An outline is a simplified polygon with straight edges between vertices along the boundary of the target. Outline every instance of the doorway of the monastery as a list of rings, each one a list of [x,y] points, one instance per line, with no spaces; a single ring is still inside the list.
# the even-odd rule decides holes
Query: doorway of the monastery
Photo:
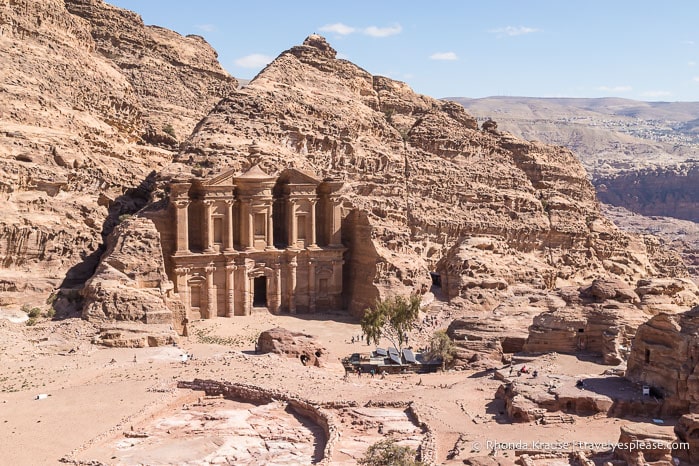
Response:
[[[267,277],[261,276],[254,278],[254,284],[253,288],[254,292],[253,299],[253,307],[268,307],[267,298]]]

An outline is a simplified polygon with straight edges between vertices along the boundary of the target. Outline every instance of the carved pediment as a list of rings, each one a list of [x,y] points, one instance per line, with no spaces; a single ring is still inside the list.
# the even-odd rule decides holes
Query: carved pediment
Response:
[[[226,186],[231,187],[235,185],[234,180],[236,176],[236,171],[232,169],[224,172],[220,174],[213,178],[207,180],[202,183],[203,186]]]
[[[310,174],[294,168],[290,168],[285,170],[280,174],[279,179],[280,182],[288,184],[301,185],[311,185],[315,186],[319,185],[321,181]]]

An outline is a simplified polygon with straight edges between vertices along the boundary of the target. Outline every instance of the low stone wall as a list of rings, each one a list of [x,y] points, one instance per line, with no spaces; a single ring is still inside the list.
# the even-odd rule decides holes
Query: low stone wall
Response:
[[[209,380],[196,379],[192,381],[181,381],[177,383],[178,388],[184,388],[193,390],[204,391],[207,396],[222,396],[228,399],[264,404],[274,401],[286,401],[290,407],[300,415],[310,419],[323,428],[326,439],[323,457],[318,464],[325,465],[331,464],[331,460],[335,445],[340,438],[340,431],[333,416],[316,404],[304,399],[294,396],[282,391],[264,388],[249,384],[224,382]],[[335,402],[339,404],[346,404],[341,402]]]
[[[435,435],[431,428],[424,420],[416,404],[411,402],[408,407],[408,414],[413,417],[415,422],[423,429],[424,437],[420,445],[419,450],[420,461],[426,464],[436,464],[437,453],[436,440]]]

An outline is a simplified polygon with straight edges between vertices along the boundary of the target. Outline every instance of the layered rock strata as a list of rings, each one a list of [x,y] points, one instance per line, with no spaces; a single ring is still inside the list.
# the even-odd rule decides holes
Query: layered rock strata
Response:
[[[143,206],[127,202],[129,188],[137,188],[150,172],[169,163],[179,143],[214,104],[238,85],[220,66],[211,47],[200,37],[184,37],[162,28],[145,26],[139,16],[97,0],[19,0],[0,3],[0,54],[7,65],[0,72],[0,170],[0,196],[4,207],[0,213],[0,278],[3,297],[19,293],[25,300],[37,293],[44,300],[53,288],[82,284],[92,274],[102,252],[99,248],[119,215],[132,212]]]

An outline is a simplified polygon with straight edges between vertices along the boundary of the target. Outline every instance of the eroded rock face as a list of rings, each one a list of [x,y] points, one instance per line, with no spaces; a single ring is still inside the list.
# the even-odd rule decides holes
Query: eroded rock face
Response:
[[[661,313],[639,327],[632,345],[627,367],[626,376],[630,380],[650,386],[654,396],[661,397],[663,409],[666,413],[682,414],[695,411],[699,406],[699,333],[699,306],[681,314]]]
[[[172,294],[173,285],[166,276],[160,244],[160,236],[151,220],[132,216],[118,225],[108,240],[106,252],[93,277],[86,283],[83,291],[84,301],[82,317],[92,322],[101,323],[112,321],[122,321],[166,325],[174,335],[174,324],[184,322],[184,308],[178,297]]]
[[[657,427],[652,425],[634,424],[627,424],[620,427],[620,435],[618,443],[623,446],[628,446],[628,448],[616,448],[614,454],[615,458],[624,461],[630,466],[644,466],[647,464],[663,464],[672,465],[672,445],[676,440],[675,435]],[[640,448],[645,445],[649,445],[648,447]]]
[[[566,353],[589,352],[601,355],[606,364],[617,365],[625,359],[637,329],[651,316],[660,312],[680,312],[699,303],[699,289],[688,279],[646,279],[638,281],[635,288],[615,278],[595,279],[589,286],[564,288],[557,292],[563,300],[560,306],[542,313],[534,318],[524,350],[530,352],[546,352],[553,351]]]
[[[326,362],[328,353],[326,349],[319,344],[311,335],[291,331],[281,328],[274,328],[261,333],[258,339],[257,350],[260,353],[273,353],[282,355],[291,358],[299,359],[305,365],[312,365],[320,367]]]
[[[126,189],[137,187],[151,172],[170,162],[178,141],[167,144],[149,140],[152,132],[165,136],[163,126],[171,124],[179,140],[187,136],[209,109],[238,84],[216,62],[214,50],[199,37],[183,37],[169,30],[145,26],[138,16],[97,0],[20,0],[0,3],[0,54],[7,65],[0,74],[0,174],[0,199],[4,206],[0,214],[0,280],[8,281],[0,295],[47,295],[57,287],[79,285],[92,275],[101,255],[99,249],[112,227],[106,220],[134,210],[118,211]]]
[[[520,281],[544,288],[574,282],[597,271],[635,278],[658,273],[642,239],[626,235],[600,216],[593,189],[581,165],[570,152],[562,148],[522,141],[506,133],[481,129],[460,105],[415,94],[406,84],[376,76],[344,60],[336,60],[334,50],[322,37],[313,35],[302,44],[285,51],[245,87],[219,103],[186,142],[175,163],[164,172],[163,179],[202,176],[245,167],[247,148],[254,140],[263,152],[262,169],[272,174],[291,166],[327,177],[340,177],[350,184],[343,235],[355,243],[346,256],[346,303],[356,315],[380,296],[429,288],[427,271],[439,271],[450,297],[463,296],[468,299],[471,288],[502,290]]]
[[[695,464],[699,463],[699,414],[693,413],[682,415],[678,421],[674,429],[675,434],[677,435],[678,441],[688,444],[688,448],[677,449],[673,450],[673,456],[677,457],[691,464]]]

